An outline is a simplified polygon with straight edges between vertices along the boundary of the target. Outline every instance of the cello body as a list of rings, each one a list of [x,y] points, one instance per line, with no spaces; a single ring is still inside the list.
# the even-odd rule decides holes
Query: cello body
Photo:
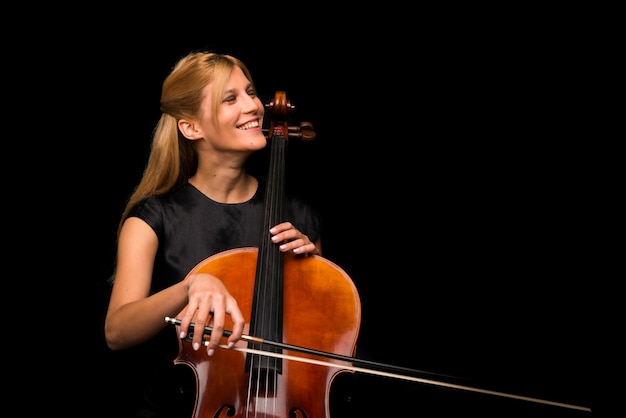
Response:
[[[196,377],[197,391],[193,418],[238,417],[330,417],[329,398],[331,383],[338,373],[347,372],[340,367],[346,362],[335,360],[337,368],[286,360],[282,360],[282,371],[273,380],[246,370],[246,356],[252,354],[226,349],[217,349],[214,355],[209,357],[205,350],[194,351],[188,341],[180,340],[180,351],[175,363],[190,365]],[[301,256],[286,253],[284,265],[284,291],[283,338],[286,343],[349,356],[354,354],[361,316],[359,296],[353,282],[341,268],[323,257],[311,255]],[[248,332],[253,299],[251,290],[254,286],[258,249],[254,247],[246,247],[223,252],[207,258],[196,266],[189,274],[200,272],[210,273],[222,279],[231,293],[238,301],[247,321],[244,333]],[[236,346],[245,347],[248,343],[241,339]],[[286,349],[283,354],[290,354]]]

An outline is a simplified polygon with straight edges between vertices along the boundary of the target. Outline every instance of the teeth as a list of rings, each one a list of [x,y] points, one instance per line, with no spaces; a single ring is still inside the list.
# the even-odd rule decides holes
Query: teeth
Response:
[[[246,130],[248,129],[255,128],[259,126],[258,121],[253,121],[248,123],[247,123],[238,127],[238,129]]]

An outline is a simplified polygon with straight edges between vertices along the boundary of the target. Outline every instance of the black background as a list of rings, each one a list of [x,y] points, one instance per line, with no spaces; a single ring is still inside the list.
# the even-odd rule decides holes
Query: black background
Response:
[[[48,220],[54,245],[72,265],[63,271],[70,288],[63,298],[80,302],[60,305],[79,321],[80,360],[71,395],[59,396],[58,403],[71,411],[75,404],[88,405],[90,417],[115,408],[120,368],[103,343],[102,326],[108,293],[106,280],[112,271],[116,226],[127,197],[140,178],[148,154],[152,130],[158,120],[161,83],[177,59],[194,49],[211,49],[236,55],[248,65],[264,103],[282,89],[296,108],[294,120],[312,122],[318,135],[313,143],[290,145],[289,185],[314,202],[324,215],[324,255],[347,271],[359,290],[363,312],[356,357],[461,378],[470,386],[587,407],[602,412],[606,382],[599,378],[613,345],[599,337],[598,316],[611,306],[598,306],[597,292],[607,284],[596,250],[597,209],[601,196],[595,185],[597,158],[586,138],[588,125],[574,113],[582,90],[576,88],[580,48],[585,48],[584,32],[576,35],[540,21],[531,26],[506,15],[500,22],[465,20],[463,11],[420,15],[408,20],[407,11],[346,26],[350,18],[324,14],[270,14],[266,21],[247,15],[244,7],[235,13],[172,9],[171,21],[152,21],[142,16],[106,15],[106,24],[87,19],[42,40],[37,47],[54,53],[52,58],[36,63],[48,73],[32,81],[41,86],[57,143],[55,157],[51,159],[45,146],[37,149],[59,185],[48,203],[58,214]],[[591,416],[586,412],[363,374],[341,375],[332,388],[333,416],[455,416],[461,413],[485,416]],[[65,362],[52,379],[67,372]]]

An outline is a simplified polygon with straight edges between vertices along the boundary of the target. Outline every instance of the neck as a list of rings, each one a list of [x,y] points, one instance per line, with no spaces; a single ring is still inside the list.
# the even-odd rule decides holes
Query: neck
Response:
[[[257,189],[258,183],[257,179],[243,171],[223,173],[207,173],[199,171],[189,179],[189,183],[211,199],[218,202],[232,204],[245,202],[252,198]]]

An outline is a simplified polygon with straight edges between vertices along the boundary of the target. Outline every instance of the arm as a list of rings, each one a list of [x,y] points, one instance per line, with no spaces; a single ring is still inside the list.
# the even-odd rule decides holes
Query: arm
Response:
[[[153,230],[142,219],[131,217],[126,220],[120,232],[118,245],[116,274],[105,322],[105,336],[107,344],[113,351],[128,348],[149,340],[167,325],[163,319],[167,316],[184,315],[180,330],[186,334],[190,322],[204,323],[211,314],[215,329],[223,329],[226,313],[233,318],[233,333],[229,338],[229,342],[235,343],[241,336],[245,321],[237,303],[227,290],[221,280],[208,274],[192,275],[166,289],[150,296],[151,281],[154,261],[158,246],[158,239]],[[207,349],[215,349],[221,337],[220,331],[211,334],[211,343]],[[194,348],[199,349],[202,332],[194,336]]]
[[[183,309],[187,301],[187,291],[185,283],[181,282],[154,295],[150,295],[151,280],[154,260],[158,245],[158,240],[153,230],[142,220],[138,218],[130,217],[124,224],[120,232],[117,254],[117,263],[115,278],[105,321],[105,336],[107,344],[113,350],[128,348],[146,341],[155,335],[166,326],[163,318]]]

